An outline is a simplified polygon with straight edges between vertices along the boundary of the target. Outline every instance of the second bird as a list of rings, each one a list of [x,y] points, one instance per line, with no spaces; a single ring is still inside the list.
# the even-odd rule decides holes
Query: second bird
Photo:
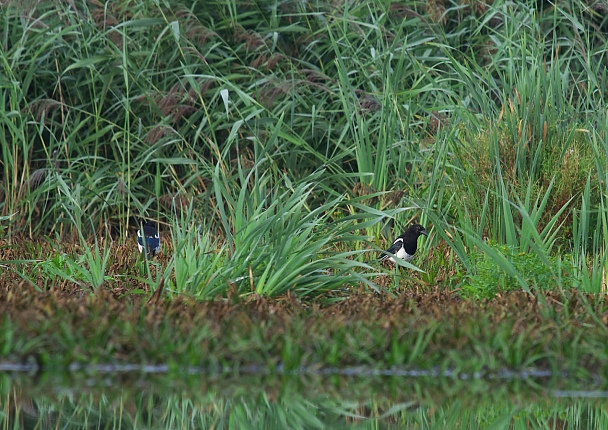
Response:
[[[417,240],[422,235],[428,236],[428,233],[422,225],[418,224],[412,224],[407,230],[394,241],[389,249],[383,253],[379,260],[380,262],[389,261],[395,263],[394,257],[388,254],[394,254],[399,258],[407,262],[412,260],[417,249]]]
[[[144,237],[142,237],[142,228],[138,229],[137,234],[138,248],[140,253],[145,252],[149,253],[151,256],[155,256],[160,250],[160,239],[159,234],[156,227],[156,223],[152,221],[147,221],[143,226],[143,233]]]

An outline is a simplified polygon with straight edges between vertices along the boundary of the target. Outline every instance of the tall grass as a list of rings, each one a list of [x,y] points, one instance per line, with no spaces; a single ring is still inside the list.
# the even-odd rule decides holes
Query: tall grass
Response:
[[[384,245],[411,219],[433,224],[435,233],[420,249],[428,276],[463,270],[475,277],[479,251],[525,291],[538,286],[512,262],[511,250],[538,257],[562,288],[604,289],[606,145],[605,84],[606,44],[594,15],[581,4],[559,4],[540,10],[536,2],[500,2],[472,7],[461,4],[368,2],[364,3],[232,2],[159,2],[148,0],[125,0],[104,5],[63,2],[26,3],[10,1],[0,10],[2,79],[0,215],[18,214],[5,229],[8,238],[106,230],[119,239],[129,236],[140,217],[160,218],[172,226],[175,252],[173,266],[180,277],[171,288],[199,294],[201,289],[220,292],[236,281],[253,292],[271,294],[290,289],[306,292],[352,282],[368,282],[368,242]],[[185,225],[176,209],[186,203],[192,206]],[[574,276],[561,276],[560,260],[572,265]],[[445,259],[432,254],[446,245]],[[445,275],[451,288],[461,280]],[[365,209],[353,212],[352,198]]]
[[[366,239],[358,231],[378,221],[379,216],[372,211],[334,219],[335,213],[341,210],[345,203],[354,204],[343,196],[338,196],[322,204],[311,207],[311,196],[321,188],[314,182],[325,174],[321,170],[308,177],[306,182],[292,183],[286,176],[281,183],[274,183],[268,173],[255,174],[258,169],[253,169],[238,188],[238,184],[224,183],[219,176],[214,181],[219,217],[224,228],[220,237],[208,226],[197,224],[191,209],[186,217],[176,222],[173,238],[173,255],[169,265],[173,265],[175,272],[174,287],[176,291],[198,297],[210,298],[234,288],[241,294],[279,295],[289,291],[302,295],[313,294],[362,282],[372,286],[368,279],[374,272],[369,265],[354,258],[368,252],[356,245]],[[223,238],[222,244],[218,244],[219,237]]]

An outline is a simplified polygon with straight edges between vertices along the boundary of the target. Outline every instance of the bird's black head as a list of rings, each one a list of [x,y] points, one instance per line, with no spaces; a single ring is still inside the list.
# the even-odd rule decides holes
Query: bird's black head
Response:
[[[422,225],[418,224],[412,224],[408,229],[405,234],[411,235],[417,238],[421,235],[423,235],[428,236],[428,232],[426,230]]]

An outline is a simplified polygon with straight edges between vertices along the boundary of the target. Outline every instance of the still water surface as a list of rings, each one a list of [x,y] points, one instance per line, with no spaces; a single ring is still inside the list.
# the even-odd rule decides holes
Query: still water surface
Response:
[[[535,369],[468,374],[463,374],[448,370],[425,369],[306,368],[284,373],[281,369],[271,372],[253,367],[209,374],[196,367],[178,370],[163,366],[115,365],[72,366],[67,373],[37,373],[34,364],[2,364],[0,370],[0,429],[326,429],[354,428],[359,429],[409,428],[424,429],[529,429],[542,428],[573,429],[608,428],[608,391],[600,378],[573,381],[564,374],[554,375],[546,371]]]

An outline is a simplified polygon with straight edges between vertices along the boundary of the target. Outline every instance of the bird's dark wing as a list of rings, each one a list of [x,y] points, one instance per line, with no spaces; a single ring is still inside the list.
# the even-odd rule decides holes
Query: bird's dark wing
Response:
[[[380,260],[381,261],[391,257],[392,256],[388,254],[396,254],[399,249],[403,246],[403,239],[401,238],[397,238],[389,248],[389,249],[382,253]]]
[[[147,247],[151,253],[152,255],[156,255],[159,252],[160,248],[160,240],[158,234],[154,237],[147,237],[146,239],[147,243]]]

